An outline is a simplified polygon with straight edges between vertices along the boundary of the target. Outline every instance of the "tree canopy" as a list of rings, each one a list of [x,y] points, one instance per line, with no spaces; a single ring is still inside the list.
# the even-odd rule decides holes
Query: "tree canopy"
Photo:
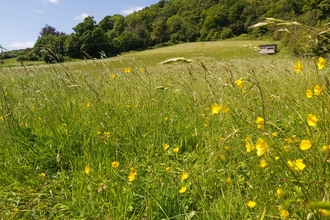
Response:
[[[33,53],[37,56],[42,57],[42,52],[46,48],[61,56],[68,56],[74,58],[82,58],[87,56],[99,58],[101,53],[109,56],[113,56],[125,51],[136,50],[141,50],[159,45],[187,42],[218,40],[238,36],[242,34],[248,34],[252,37],[259,37],[263,35],[273,35],[274,28],[263,27],[258,30],[253,30],[248,27],[251,25],[257,23],[268,17],[301,22],[306,25],[321,25],[329,23],[330,7],[330,0],[239,0],[235,1],[227,0],[160,0],[159,2],[134,13],[125,16],[117,14],[113,15],[106,15],[102,20],[97,23],[93,16],[86,17],[82,22],[73,27],[73,33],[67,35],[62,32],[57,31],[54,27],[47,25],[41,29],[38,39],[33,49]],[[279,38],[279,33],[274,35]]]

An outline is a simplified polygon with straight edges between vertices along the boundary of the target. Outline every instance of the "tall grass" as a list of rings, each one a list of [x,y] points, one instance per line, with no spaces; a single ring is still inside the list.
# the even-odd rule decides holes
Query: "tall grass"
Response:
[[[321,146],[329,144],[327,138],[328,123],[326,101],[322,95],[308,99],[305,94],[307,89],[319,84],[313,60],[302,60],[304,67],[302,73],[296,74],[293,68],[296,60],[277,59],[273,57],[245,59],[236,58],[211,62],[195,58],[193,63],[177,63],[160,66],[148,66],[147,62],[131,59],[120,63],[102,62],[74,65],[54,65],[24,69],[0,69],[1,109],[0,131],[2,135],[0,150],[1,155],[0,196],[0,216],[5,219],[266,219],[288,217],[305,220],[309,215],[318,220],[327,214],[326,210],[312,210],[307,203],[311,201],[328,200],[328,171],[323,162],[324,152]],[[254,146],[260,138],[269,146],[265,154],[258,156],[255,149],[247,152],[247,143]],[[316,127],[309,127],[306,121],[307,114],[315,114],[319,120]],[[305,151],[299,149],[302,140],[311,140],[312,148]],[[288,162],[296,163],[300,158],[307,167],[299,169]],[[257,128],[256,119],[261,116],[265,121]],[[235,84],[240,77],[245,83],[241,88]],[[317,74],[326,74],[329,68],[325,68]]]

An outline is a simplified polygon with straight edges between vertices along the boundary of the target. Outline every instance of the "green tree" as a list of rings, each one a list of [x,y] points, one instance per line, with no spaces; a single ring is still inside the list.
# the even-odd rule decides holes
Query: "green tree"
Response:
[[[72,58],[81,58],[82,56],[82,52],[81,54],[80,48],[82,44],[82,43],[78,37],[77,38],[76,34],[73,34],[69,35],[65,42],[65,49],[66,55]]]
[[[206,15],[205,20],[203,26],[208,30],[218,30],[227,25],[228,23],[228,7],[225,5],[215,5],[205,12]]]
[[[112,18],[114,22],[114,26],[113,28],[117,35],[119,35],[125,30],[126,24],[125,17],[121,15],[117,14],[116,14],[112,16]]]
[[[304,5],[302,9],[303,12],[310,12],[314,14],[317,20],[319,20],[326,19],[330,14],[330,0],[305,0],[304,3]]]
[[[249,3],[245,0],[241,0],[239,1],[238,1],[233,5],[229,8],[228,15],[228,21],[232,24],[236,23],[242,19],[241,16],[244,10],[244,9],[248,4]]]
[[[152,30],[151,37],[153,41],[157,44],[158,43],[162,43],[167,41],[168,40],[167,29],[166,20],[165,18],[161,18],[161,19],[155,21],[152,25]]]
[[[65,55],[65,42],[68,36],[66,35],[58,35],[60,36],[52,35],[48,34],[38,38],[34,46],[33,51],[37,56],[42,57],[42,55],[41,51],[45,49],[45,45],[46,46],[52,50],[55,54],[59,54],[63,56]]]
[[[93,16],[89,16],[85,18],[84,21],[76,25],[73,29],[78,37],[84,35],[85,32],[89,31],[93,31],[93,30],[96,26],[96,21],[95,21]]]
[[[112,30],[114,26],[114,18],[113,20],[112,16],[108,16],[110,15],[106,16],[98,23],[98,25],[103,31],[107,32],[108,30]]]
[[[43,49],[40,51],[42,59],[47,63],[57,63],[64,62],[64,56],[60,54],[56,54],[49,45],[45,45]]]
[[[124,31],[119,37],[119,39],[122,43],[122,47],[123,51],[138,50],[140,47],[139,42],[140,44],[140,40],[138,35],[133,33],[133,32],[128,31]]]
[[[231,28],[225,28],[221,31],[220,36],[220,37],[223,41],[225,39],[234,37],[234,34]]]
[[[143,25],[136,25],[136,26],[128,28],[127,27],[127,31],[129,31],[133,33],[133,34],[137,36],[138,40],[138,49],[146,49],[151,42],[150,34],[147,28]]]
[[[173,36],[175,35],[176,37],[170,39],[173,40],[185,41],[186,37],[187,25],[182,17],[178,15],[174,15],[167,20],[166,24],[168,28],[168,34]]]
[[[93,31],[89,30],[85,32],[84,32],[83,36],[80,37],[80,41],[82,44],[80,48],[81,51],[83,51],[93,57],[99,57],[100,52],[102,51],[107,54],[110,52],[110,44],[107,36],[103,30],[99,27],[95,27]]]

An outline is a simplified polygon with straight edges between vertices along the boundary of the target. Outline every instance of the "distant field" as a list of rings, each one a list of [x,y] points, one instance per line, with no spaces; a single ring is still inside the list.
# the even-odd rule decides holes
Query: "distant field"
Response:
[[[240,58],[256,58],[261,57],[255,49],[261,44],[275,43],[268,41],[245,41],[225,40],[227,41],[205,42],[198,42],[181,44],[172,46],[148,50],[140,52],[136,52],[124,53],[122,56],[123,59],[127,59],[134,58],[146,63],[151,64],[157,64],[167,59],[174,57],[184,57],[188,59],[193,58],[198,58],[210,60],[215,59],[219,60],[223,59]]]
[[[113,57],[103,60],[104,61],[106,60],[115,62],[118,61],[122,62],[126,60],[133,60],[137,61],[144,63],[148,63],[148,65],[156,65],[161,62],[167,59],[175,57],[184,57],[188,59],[193,58],[199,58],[211,60],[214,59],[221,60],[219,59],[242,58],[256,58],[260,57],[260,56],[255,49],[261,44],[275,43],[270,41],[239,40],[224,40],[226,41],[206,42],[199,42],[180,44],[172,46],[165,47],[147,50],[140,52],[131,52],[123,53],[122,55]],[[21,66],[20,62],[17,62],[15,58],[4,60],[5,63],[0,66],[0,68],[3,67],[13,66],[17,67]],[[23,63],[26,66],[42,65],[45,62],[41,61],[36,62],[28,61]],[[275,56],[282,56],[287,55],[282,53]],[[66,62],[67,63],[74,63],[78,60],[74,60],[76,61]],[[87,61],[90,62],[91,60]]]

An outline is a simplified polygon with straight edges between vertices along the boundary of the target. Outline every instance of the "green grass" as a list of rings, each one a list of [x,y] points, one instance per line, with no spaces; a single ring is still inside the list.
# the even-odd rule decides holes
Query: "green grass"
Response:
[[[241,44],[229,40],[225,45],[219,42],[181,45],[142,52],[125,54],[116,58],[67,64],[47,65],[32,68],[0,69],[0,117],[0,131],[2,135],[0,164],[1,168],[0,183],[0,215],[4,219],[281,219],[280,212],[286,209],[292,219],[306,219],[309,214],[315,219],[322,219],[321,212],[311,209],[307,203],[311,201],[326,201],[329,188],[327,163],[323,162],[325,152],[321,146],[329,144],[328,127],[328,93],[308,99],[305,94],[307,88],[313,89],[316,84],[326,85],[322,78],[329,72],[328,66],[317,72],[313,60],[301,60],[304,66],[303,73],[295,74],[293,69],[296,59],[287,58],[283,55],[261,56],[248,48],[236,46]],[[258,157],[255,149],[249,154],[246,149],[246,141],[254,145],[260,137],[268,144],[268,152]],[[166,65],[157,64],[174,56],[192,59],[193,63],[173,63]],[[300,158],[307,167],[300,171],[288,166],[288,159],[294,162]],[[308,114],[314,114],[320,120],[315,127],[308,126],[306,119]],[[311,140],[312,148],[303,152],[299,147],[302,140]],[[258,130],[256,122],[258,116],[265,118],[265,124]],[[244,77],[245,85],[241,90],[234,81]],[[256,202],[255,208],[249,208],[246,203],[250,200]],[[265,168],[258,167],[263,158],[268,164]],[[218,112],[213,112],[215,103],[223,108]],[[283,190],[283,196],[277,197],[277,189]],[[114,161],[119,162],[118,168],[111,165]],[[182,174],[188,174],[188,179],[182,179]],[[186,187],[186,192],[180,193],[181,187]],[[131,68],[130,72],[125,73],[124,68]],[[129,182],[128,175],[136,177]],[[164,144],[170,147],[165,151]]]
[[[11,58],[9,59],[5,59],[3,64],[0,64],[0,68],[7,67],[17,67],[22,66],[20,62],[17,61],[16,58]],[[24,61],[23,65],[24,64],[26,66],[31,66],[40,65],[44,63],[43,61]]]
[[[177,57],[193,58],[194,59],[206,59],[210,60],[215,59],[219,60],[233,58],[256,58],[261,56],[255,50],[260,44],[275,43],[271,41],[262,40],[224,40],[226,41],[206,42],[197,42],[182,44],[143,51],[141,52],[125,52],[121,55],[111,57],[105,60],[115,63],[122,63],[128,60],[130,64],[139,61],[138,65],[143,63],[152,66],[156,65],[170,58]],[[4,64],[0,65],[0,67],[21,67],[21,63],[14,58],[4,60]],[[42,61],[25,61],[23,66],[40,66],[45,63]],[[69,65],[74,64],[79,60],[74,59],[74,60],[65,62]],[[276,55],[278,57],[288,56],[288,54],[284,52]],[[94,62],[91,60],[87,60],[87,62]],[[86,63],[86,60],[80,62]],[[101,61],[99,60],[95,62]]]

